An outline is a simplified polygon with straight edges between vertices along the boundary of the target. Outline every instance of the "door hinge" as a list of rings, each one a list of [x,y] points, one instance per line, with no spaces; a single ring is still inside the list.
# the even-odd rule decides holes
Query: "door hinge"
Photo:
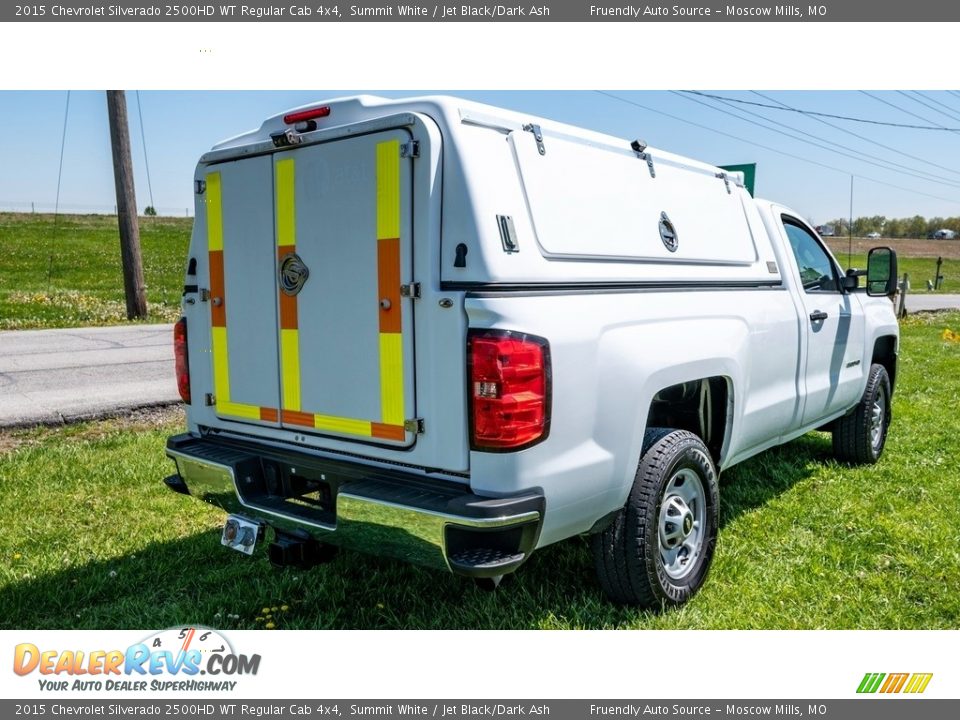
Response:
[[[421,285],[418,281],[413,283],[400,285],[400,293],[401,297],[416,299],[421,299]]]
[[[730,179],[726,172],[721,172],[716,174],[717,178],[723,179],[728,194],[732,193],[730,186]]]
[[[420,155],[420,142],[417,140],[411,140],[400,145],[400,154],[401,158],[418,158]]]
[[[631,142],[631,148],[637,155],[639,159],[646,161],[646,162],[651,178],[655,178],[656,174],[651,153],[645,152],[647,145],[643,140],[638,139]]]
[[[206,180],[195,180],[195,194],[203,194],[206,189]]]
[[[214,394],[210,393],[206,393],[204,396],[204,404],[207,406],[214,406],[216,403],[216,398]]]
[[[210,298],[210,293],[209,289],[201,288],[199,292],[201,302],[208,302]]]
[[[523,130],[532,133],[536,142],[538,151],[540,155],[545,155],[545,146],[543,140],[543,135],[541,129],[541,127],[537,124],[530,123],[523,125]]]
[[[424,420],[421,418],[415,418],[404,421],[404,428],[405,432],[410,432],[416,434],[424,434]]]

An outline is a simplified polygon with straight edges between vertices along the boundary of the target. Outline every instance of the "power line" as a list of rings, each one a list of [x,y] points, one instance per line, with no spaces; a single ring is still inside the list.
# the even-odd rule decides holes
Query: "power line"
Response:
[[[55,225],[59,207],[59,202],[61,186],[66,133],[69,110],[71,91],[67,90],[62,133],[56,194],[55,207],[54,213],[55,217]]]
[[[866,159],[864,157],[873,157],[828,140],[823,141],[851,151],[863,156],[863,157],[839,150],[834,150],[816,141],[807,140],[758,122],[745,118],[702,101],[679,93],[675,91],[670,91],[678,96],[740,120],[793,139],[851,159],[871,165],[887,171],[891,170],[917,178],[924,181],[931,182],[929,173],[925,173],[927,176],[908,171],[904,168],[882,158],[878,158],[883,164]],[[960,184],[945,178],[937,178],[942,183],[960,189]],[[800,129],[796,131],[813,138],[817,137]],[[758,117],[763,117],[755,113],[751,113]]]
[[[683,91],[684,93],[741,104],[756,106],[776,110],[793,112],[806,115],[851,121],[869,124],[913,129],[958,132],[960,128],[947,128],[937,125],[914,125],[888,122],[813,111],[801,109],[780,107],[780,106],[750,101],[696,91]],[[920,118],[928,122],[925,118]]]
[[[931,122],[929,119],[908,110],[896,104],[875,95],[869,92],[861,90],[861,93],[873,99],[896,109],[911,116],[927,122]],[[941,125],[936,125],[936,129],[953,132],[956,132],[956,129],[947,128]]]
[[[135,91],[137,102],[137,106],[140,126],[142,143],[144,152],[145,167],[148,185],[148,190],[150,198],[150,206],[155,210],[156,208],[152,192],[152,186],[149,168],[147,148],[145,137],[145,131],[144,127],[141,107],[139,90]]]
[[[955,108],[940,101],[935,98],[931,97],[928,93],[924,93],[919,91],[913,91],[918,95],[922,96],[934,103],[953,112],[960,112]]]
[[[937,108],[922,100],[913,96],[918,93],[911,94],[903,91],[896,91],[898,94],[902,95],[908,99],[924,106],[925,107],[956,121],[960,119],[954,115],[949,114],[937,109]]]
[[[66,96],[59,163],[56,196],[54,210],[54,223],[53,230],[50,237],[51,245],[54,246],[58,237],[59,202],[62,178],[63,163],[65,152],[65,142],[68,122],[71,91],[68,90]],[[52,250],[48,257],[47,280],[47,287],[48,295],[52,290],[52,277],[54,269],[54,254]]]
[[[871,144],[891,151],[895,153],[899,156],[904,156],[960,176],[960,171],[950,167],[941,165],[906,152],[902,149],[886,145],[876,140],[857,133],[820,118],[811,117],[811,119]],[[763,94],[757,91],[751,91],[752,93],[770,101],[778,103],[786,107],[791,107],[781,101]],[[936,176],[929,173],[924,173],[942,179],[941,176]],[[918,172],[926,172],[921,170],[917,169]],[[867,155],[869,158],[874,156]]]
[[[854,174],[848,171],[759,143],[689,120],[685,118],[652,108],[642,104],[605,91],[597,90],[594,92],[616,100],[677,121],[687,124],[751,145],[788,157],[846,175]],[[958,200],[943,197],[904,187],[863,175],[856,175],[856,177],[906,192],[931,198],[954,204],[960,204]]]

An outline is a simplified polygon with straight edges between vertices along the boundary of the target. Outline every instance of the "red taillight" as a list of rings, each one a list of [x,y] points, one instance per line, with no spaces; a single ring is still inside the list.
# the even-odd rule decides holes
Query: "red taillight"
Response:
[[[190,404],[191,397],[187,337],[187,325],[186,318],[181,318],[174,326],[174,342],[175,370],[179,394],[185,403]]]
[[[329,116],[331,111],[330,106],[322,106],[288,114],[283,117],[284,123],[290,125]]]
[[[548,342],[542,338],[509,331],[480,330],[470,332],[468,338],[468,358],[471,423],[471,445],[473,449],[500,451],[521,449],[542,440],[547,436],[550,420],[550,359]]]

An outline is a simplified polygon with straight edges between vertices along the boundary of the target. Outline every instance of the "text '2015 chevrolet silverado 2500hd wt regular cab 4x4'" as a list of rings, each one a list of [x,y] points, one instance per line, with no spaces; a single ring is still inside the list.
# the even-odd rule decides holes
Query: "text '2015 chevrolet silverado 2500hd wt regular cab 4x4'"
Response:
[[[871,253],[864,292],[857,289],[861,272],[845,274],[808,224],[788,208],[749,197],[738,175],[632,142],[453,98],[387,100],[357,96],[293,110],[215,147],[201,158],[195,174],[196,218],[187,266],[182,317],[175,330],[178,384],[187,404],[188,433],[169,438],[167,452],[178,470],[166,484],[228,511],[222,542],[249,555],[272,527],[268,556],[277,565],[313,565],[338,545],[445,569],[493,586],[541,547],[580,534],[591,534],[599,583],[613,601],[659,607],[682,603],[704,582],[715,548],[720,470],[818,427],[831,429],[838,458],[855,463],[876,462],[884,448],[896,370],[899,330],[887,295],[895,286],[896,258],[886,247]]]

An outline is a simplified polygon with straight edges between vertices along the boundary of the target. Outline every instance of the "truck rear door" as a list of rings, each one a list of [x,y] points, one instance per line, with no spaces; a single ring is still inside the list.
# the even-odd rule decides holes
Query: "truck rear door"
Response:
[[[415,417],[414,383],[411,168],[401,161],[401,147],[409,138],[407,131],[399,129],[297,148],[265,156],[212,166],[207,176],[208,229],[210,237],[212,352],[217,415],[225,419],[284,428],[292,431],[402,447],[412,444],[416,434],[404,422]],[[219,285],[214,253],[219,253]]]

